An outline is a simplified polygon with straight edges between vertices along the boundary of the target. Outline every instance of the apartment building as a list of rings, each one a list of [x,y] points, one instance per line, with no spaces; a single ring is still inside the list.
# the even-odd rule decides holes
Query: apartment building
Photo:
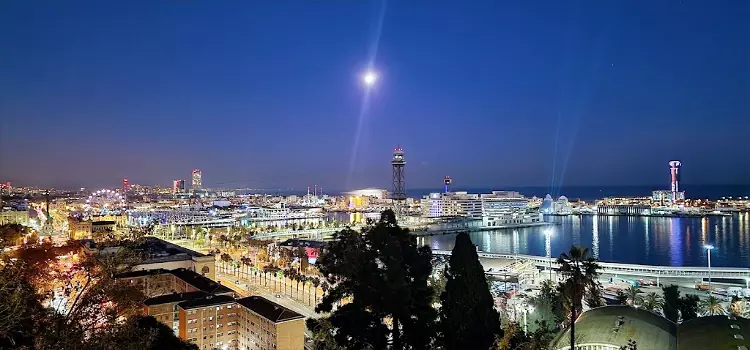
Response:
[[[300,350],[304,348],[304,331],[305,327],[304,316],[281,306],[269,300],[259,296],[252,296],[236,300],[240,306],[238,346],[238,350]]]
[[[197,345],[201,349],[236,349],[236,343],[238,335],[239,307],[232,296],[224,295],[210,295],[205,297],[184,301],[177,304],[178,332],[180,337]]]

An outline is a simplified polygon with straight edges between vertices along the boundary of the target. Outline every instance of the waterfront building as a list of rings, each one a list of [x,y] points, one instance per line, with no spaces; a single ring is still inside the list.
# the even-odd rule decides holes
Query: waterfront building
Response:
[[[483,227],[499,227],[511,225],[528,224],[537,223],[542,221],[541,213],[537,210],[529,207],[529,200],[518,192],[512,191],[494,191],[490,194],[481,194]]]
[[[652,209],[650,205],[632,204],[616,204],[612,205],[597,205],[597,213],[600,215],[615,215],[638,216],[646,216],[651,215]]]
[[[540,209],[541,213],[549,215],[570,215],[572,212],[572,208],[567,197],[561,195],[556,201],[552,199],[551,195],[547,194],[541,204]]]
[[[449,217],[463,217],[473,219],[482,219],[482,200],[478,194],[471,194],[463,192],[432,193],[422,201],[423,216],[434,218]]]
[[[492,227],[519,226],[538,223],[543,220],[538,209],[530,207],[529,200],[519,193],[514,191],[494,191],[488,194],[471,194],[464,192],[433,193],[422,200],[422,208],[423,216],[433,218],[461,218],[469,221],[476,220],[482,222],[472,223],[465,223],[471,227]]]
[[[674,193],[670,190],[657,190],[652,192],[651,200],[656,204],[661,205],[666,205],[673,204],[676,202],[672,198],[676,198],[676,201],[685,201],[685,192],[676,192]]]
[[[387,191],[382,189],[371,188],[362,189],[348,192],[346,194],[350,196],[367,197],[372,197],[376,198],[380,200],[388,198],[387,195]]]

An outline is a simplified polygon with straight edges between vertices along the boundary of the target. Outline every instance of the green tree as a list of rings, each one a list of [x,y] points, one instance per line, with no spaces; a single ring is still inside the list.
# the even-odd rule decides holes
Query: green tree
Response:
[[[594,284],[590,285],[588,289],[586,290],[585,299],[586,304],[591,308],[606,306],[606,302],[603,295],[603,289],[600,283],[596,282]]]
[[[441,308],[439,314],[439,337],[441,345],[446,349],[487,349],[492,345],[496,336],[502,332],[498,313],[494,308],[494,302],[489,290],[484,270],[478,258],[476,248],[470,239],[468,233],[459,233],[456,237],[455,244],[447,267],[445,271],[445,290],[441,295]]]
[[[699,297],[693,294],[689,294],[680,298],[679,308],[680,312],[683,322],[684,322],[697,317],[698,315]]]
[[[662,297],[654,292],[650,292],[644,297],[642,305],[645,310],[652,312],[658,312],[658,310],[662,308],[664,302]]]
[[[18,224],[5,224],[0,226],[0,248],[3,248],[16,245],[20,243],[23,236],[27,234],[28,230],[25,226]]]
[[[364,228],[361,233],[348,228],[336,233],[327,251],[319,258],[317,267],[326,280],[330,287],[315,311],[331,313],[325,319],[331,324],[330,331],[333,338],[339,346],[349,349],[431,349],[435,334],[436,311],[431,306],[432,289],[426,283],[432,269],[430,248],[425,246],[418,247],[414,236],[398,226],[394,213],[390,210],[385,210],[377,224]],[[332,312],[333,306],[343,301],[342,305]]]
[[[643,299],[642,295],[643,291],[638,287],[632,285],[627,289],[626,289],[625,293],[627,296],[628,303],[632,306],[638,306],[642,303]]]
[[[622,305],[627,305],[628,303],[628,295],[624,292],[622,290],[618,290],[616,294],[616,296],[617,304]]]
[[[564,276],[564,280],[561,284],[570,308],[570,342],[571,350],[575,348],[575,322],[578,316],[578,312],[582,310],[582,299],[586,290],[595,287],[597,279],[599,275],[599,266],[594,258],[590,256],[588,248],[584,248],[576,246],[572,246],[569,253],[562,253],[556,262],[560,265],[559,272]]]
[[[712,295],[705,299],[700,302],[700,309],[703,315],[706,316],[720,315],[724,315],[725,313],[724,307],[723,307],[718,299]]]
[[[446,279],[443,271],[438,273],[434,273],[430,276],[428,280],[428,284],[433,288],[434,294],[432,300],[433,304],[440,302],[440,298],[442,294],[445,290],[446,283]]]
[[[680,301],[680,293],[677,285],[671,285],[669,286],[662,287],[663,295],[663,303],[662,310],[664,317],[668,319],[673,322],[677,323],[679,319]]]
[[[86,342],[86,348],[93,349],[142,350],[140,349],[155,350],[165,349],[188,350],[198,350],[198,346],[180,339],[170,327],[158,321],[153,316],[136,316],[129,316],[126,321],[123,323],[100,332]]]

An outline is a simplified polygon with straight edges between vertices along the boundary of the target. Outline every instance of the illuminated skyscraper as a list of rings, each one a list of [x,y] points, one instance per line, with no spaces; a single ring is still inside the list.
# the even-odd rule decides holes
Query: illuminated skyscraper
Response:
[[[173,183],[173,194],[182,193],[186,192],[185,191],[185,180],[174,180]]]
[[[202,171],[199,169],[194,169],[192,172],[192,189],[195,190],[200,189],[202,186]]]
[[[445,176],[444,179],[444,192],[447,193],[449,192],[451,183],[452,183],[452,178],[449,176]]]
[[[681,162],[676,160],[669,162],[671,177],[671,186],[672,202],[678,200],[679,192],[679,185],[680,177],[679,170],[681,166]]]

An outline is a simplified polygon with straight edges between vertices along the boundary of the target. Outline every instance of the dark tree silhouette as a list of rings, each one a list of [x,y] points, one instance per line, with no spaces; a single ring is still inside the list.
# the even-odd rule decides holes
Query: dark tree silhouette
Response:
[[[318,260],[318,268],[330,288],[316,308],[317,312],[332,312],[326,319],[330,323],[332,337],[339,346],[349,349],[431,349],[435,334],[434,324],[437,314],[431,304],[432,290],[426,283],[432,269],[430,247],[418,247],[414,236],[398,226],[394,213],[388,209],[382,213],[379,221],[374,225],[366,227],[361,233],[347,228],[336,234],[327,251]],[[342,305],[333,311],[333,306],[338,303]]]
[[[575,320],[577,319],[578,313],[582,308],[582,301],[585,291],[588,289],[596,287],[596,281],[599,274],[599,266],[594,258],[590,256],[588,248],[583,248],[576,246],[572,246],[569,253],[562,253],[557,261],[560,266],[559,272],[566,278],[561,284],[561,290],[565,294],[570,310],[570,350],[575,349]]]
[[[439,337],[441,345],[446,349],[488,349],[501,332],[499,314],[494,308],[494,302],[489,289],[482,265],[479,261],[476,249],[467,233],[459,233],[457,237],[445,274],[446,279],[445,290],[441,295],[441,307],[439,315]]]
[[[663,300],[662,311],[665,317],[673,322],[677,323],[679,319],[680,301],[680,293],[676,285],[670,285],[662,288],[663,292]]]
[[[680,312],[683,322],[697,317],[698,315],[699,302],[700,300],[698,296],[693,294],[689,294],[680,298],[679,309],[680,307]]]

